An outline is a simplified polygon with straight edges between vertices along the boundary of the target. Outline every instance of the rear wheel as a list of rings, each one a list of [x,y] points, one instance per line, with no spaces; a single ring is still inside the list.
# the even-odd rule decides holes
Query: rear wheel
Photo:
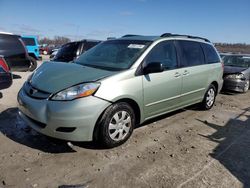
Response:
[[[31,56],[29,56],[29,58],[31,62],[29,69],[29,71],[34,71],[37,67],[37,62],[35,58]]]
[[[201,104],[202,109],[207,110],[211,109],[213,106],[215,102],[216,94],[216,90],[215,86],[211,84],[206,92],[204,96],[204,98]]]
[[[247,92],[249,89],[249,81],[248,79],[245,83],[243,90],[243,93]]]
[[[98,123],[99,129],[98,139],[104,146],[109,148],[121,145],[122,144],[126,141],[128,140],[132,133],[135,125],[135,115],[133,110],[130,105],[124,102],[120,102],[114,104],[107,108],[103,115]]]

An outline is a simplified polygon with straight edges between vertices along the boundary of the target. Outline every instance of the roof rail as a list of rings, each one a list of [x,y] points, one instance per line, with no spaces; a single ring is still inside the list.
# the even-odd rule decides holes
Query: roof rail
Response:
[[[122,37],[122,38],[127,37],[128,37],[141,36],[139,35],[131,34],[127,34],[123,36]]]
[[[116,39],[116,37],[107,37],[107,40],[112,40]]]
[[[187,35],[175,34],[169,33],[165,33],[160,36],[161,37],[184,37],[194,39],[200,39],[206,41],[206,42],[210,42],[208,39],[196,36]]]

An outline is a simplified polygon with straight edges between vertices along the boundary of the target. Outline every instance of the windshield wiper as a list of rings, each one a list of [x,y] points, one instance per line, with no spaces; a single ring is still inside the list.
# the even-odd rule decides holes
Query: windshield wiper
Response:
[[[119,71],[124,70],[120,68],[108,67],[97,65],[90,64],[86,64],[74,61],[74,63],[76,63],[80,65],[90,67],[104,70],[113,71]]]

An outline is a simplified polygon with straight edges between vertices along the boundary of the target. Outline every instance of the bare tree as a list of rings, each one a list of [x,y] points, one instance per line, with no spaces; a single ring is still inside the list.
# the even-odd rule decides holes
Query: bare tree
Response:
[[[69,38],[61,36],[56,36],[52,39],[51,39],[47,37],[42,38],[39,40],[39,44],[44,44],[51,45],[60,46],[71,41]]]

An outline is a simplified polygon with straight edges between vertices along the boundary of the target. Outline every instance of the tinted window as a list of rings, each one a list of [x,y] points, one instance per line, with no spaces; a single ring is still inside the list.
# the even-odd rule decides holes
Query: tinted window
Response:
[[[88,50],[98,44],[97,42],[86,42],[85,44],[84,42],[83,51],[83,52]]]
[[[204,64],[205,59],[204,56],[202,49],[200,45],[200,43],[191,41],[179,41],[180,46],[181,50],[181,54],[182,58],[181,63],[182,67],[192,66]]]
[[[64,45],[59,49],[57,55],[56,53],[55,59],[68,58],[72,58],[76,56],[76,52],[78,48],[79,43],[75,42],[73,43],[68,43]]]
[[[22,44],[19,38],[20,37],[18,37],[14,35],[4,35],[0,34],[0,54],[6,56],[11,55],[24,54],[26,53],[25,48]]]
[[[175,47],[173,42],[167,41],[165,42],[161,42],[161,43],[156,45],[151,51],[146,58],[146,63],[151,63],[155,62],[162,63],[164,67],[168,69],[172,69],[177,67],[177,60]]]
[[[22,39],[26,46],[35,46],[36,44],[34,39],[32,38],[26,38],[22,37]]]
[[[213,46],[212,46],[208,44],[204,44],[203,42],[202,46],[206,57],[207,63],[215,63],[220,62],[220,59]]]

